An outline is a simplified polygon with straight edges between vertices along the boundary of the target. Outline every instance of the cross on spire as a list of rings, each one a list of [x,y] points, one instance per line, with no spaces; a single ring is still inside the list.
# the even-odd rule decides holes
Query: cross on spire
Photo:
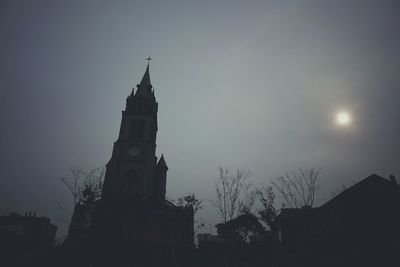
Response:
[[[149,56],[146,58],[148,67],[149,65],[150,60],[154,59]]]

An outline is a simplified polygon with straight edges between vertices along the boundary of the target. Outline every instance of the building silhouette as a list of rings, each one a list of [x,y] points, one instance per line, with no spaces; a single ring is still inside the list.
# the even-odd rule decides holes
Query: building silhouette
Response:
[[[389,180],[374,173],[361,181],[348,188],[318,208],[282,209],[276,221],[279,230],[278,234],[281,251],[280,257],[285,260],[280,266],[400,266],[400,260],[398,256],[400,236],[400,187],[392,175]]]
[[[47,249],[54,244],[57,228],[55,225],[51,223],[49,218],[42,216],[36,216],[36,212],[26,212],[24,216],[15,212],[10,214],[7,216],[0,216],[0,253],[1,257],[0,262],[0,266],[8,266],[30,253],[37,253],[40,251]]]
[[[110,160],[106,166],[106,173],[103,191],[103,198],[122,198],[153,199],[162,202],[165,198],[166,177],[168,168],[163,155],[157,162],[156,151],[156,136],[158,128],[157,118],[158,106],[150,80],[149,65],[148,65],[142,79],[138,85],[136,92],[133,90],[126,100],[126,107],[122,114],[121,126],[118,139],[114,144],[112,155]]]
[[[101,252],[102,257],[96,259],[96,264],[101,266],[111,264],[116,266],[133,263],[139,266],[161,261],[165,264],[175,262],[178,249],[191,249],[194,244],[194,212],[192,207],[183,207],[177,206],[165,199],[168,167],[163,154],[158,160],[156,154],[156,141],[158,126],[157,121],[158,105],[150,79],[149,65],[147,65],[145,72],[136,90],[132,89],[131,94],[127,97],[125,109],[122,113],[121,124],[118,137],[113,147],[111,158],[107,164],[102,194],[100,199],[92,203],[78,203],[75,208],[69,231],[68,241],[75,246],[81,245],[87,241],[87,246]],[[132,261],[132,252],[135,256]]]

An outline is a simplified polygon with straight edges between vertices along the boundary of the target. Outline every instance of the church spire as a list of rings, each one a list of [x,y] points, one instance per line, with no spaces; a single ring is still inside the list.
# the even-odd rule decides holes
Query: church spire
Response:
[[[149,62],[153,59],[149,57],[145,59],[147,60],[147,66],[144,74],[140,82],[137,86],[137,90],[136,95],[139,96],[146,97],[151,95],[152,91],[152,87],[150,79],[149,68]]]
[[[151,81],[150,82],[149,65],[151,59],[152,61],[152,58],[150,56],[146,58],[147,62],[147,66],[145,72],[139,85],[139,87],[150,88],[148,87],[152,88]]]
[[[149,63],[147,66],[144,74],[139,85],[138,84],[139,90],[142,86],[144,88],[148,88],[148,87],[152,88],[152,87],[150,79],[149,68]]]
[[[136,93],[133,89],[131,94],[127,97],[126,104],[126,112],[151,113],[157,113],[158,105],[156,101],[153,88],[151,84],[150,78],[149,67],[149,62],[151,59],[149,56],[146,60],[148,61],[145,72],[139,84],[137,84],[137,88]]]

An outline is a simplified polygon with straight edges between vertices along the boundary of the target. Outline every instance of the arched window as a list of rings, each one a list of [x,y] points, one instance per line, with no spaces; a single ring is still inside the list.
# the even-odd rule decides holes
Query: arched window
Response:
[[[139,139],[143,139],[144,133],[144,129],[145,121],[142,119],[133,119],[130,124],[130,128],[129,137],[132,138]]]
[[[124,196],[136,196],[140,195],[141,189],[141,184],[138,178],[137,172],[134,170],[129,170],[131,171],[126,172],[124,176],[122,177],[121,190],[121,195]]]

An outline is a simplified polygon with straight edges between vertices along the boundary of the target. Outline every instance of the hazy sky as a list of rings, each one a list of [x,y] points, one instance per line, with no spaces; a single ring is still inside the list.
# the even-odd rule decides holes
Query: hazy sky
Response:
[[[299,168],[321,168],[321,189],[318,193],[318,205],[328,200],[331,192],[342,184],[350,184],[374,173],[387,177],[391,173],[400,176],[399,154],[400,74],[400,5],[398,1],[339,0],[247,1],[4,1],[0,1],[0,212],[35,210],[40,215],[46,215],[59,224],[69,217],[59,208],[57,203],[72,209],[72,199],[58,178],[68,175],[71,167],[93,168],[103,166],[110,158],[113,143],[117,137],[125,99],[144,73],[147,55],[153,56],[150,72],[159,107],[159,125],[157,155],[164,153],[169,169],[166,193],[172,198],[193,192],[206,201],[214,197],[214,181],[218,174],[218,166],[250,169],[253,174],[253,182],[257,184]],[[351,114],[352,123],[346,127],[335,125],[335,113],[345,109]],[[209,209],[200,214],[206,221],[213,220],[214,213]]]

